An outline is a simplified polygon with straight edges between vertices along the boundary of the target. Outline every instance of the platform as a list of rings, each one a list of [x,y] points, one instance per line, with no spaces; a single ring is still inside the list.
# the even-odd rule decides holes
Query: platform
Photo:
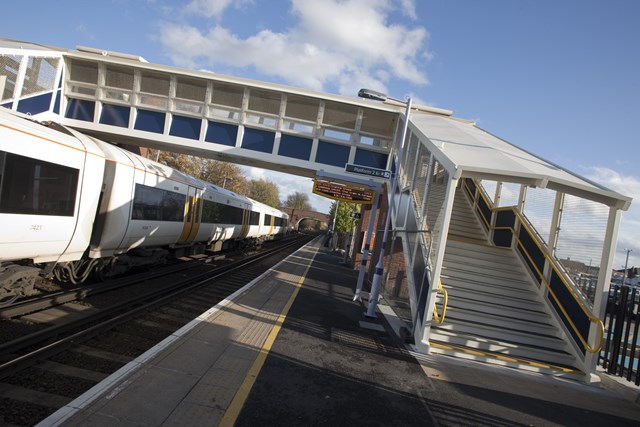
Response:
[[[222,303],[211,309],[44,421],[39,425],[90,426],[250,426],[365,425],[369,426],[520,425],[638,425],[640,414],[636,388],[621,386],[617,391],[544,375],[518,371],[440,356],[417,355],[402,345],[385,315],[371,321],[363,317],[365,306],[352,300],[357,273],[340,263],[342,257],[330,252],[316,239]]]

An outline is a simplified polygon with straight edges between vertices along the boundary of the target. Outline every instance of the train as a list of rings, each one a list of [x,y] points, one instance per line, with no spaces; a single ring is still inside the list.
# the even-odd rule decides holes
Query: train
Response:
[[[250,245],[284,236],[288,229],[288,215],[284,212],[228,190],[203,181],[114,145],[54,122],[40,122],[31,117],[0,107],[0,304],[7,304],[20,297],[32,295],[38,278],[55,278],[60,281],[81,284],[90,277],[109,278],[137,266],[154,265],[170,256],[178,257]]]

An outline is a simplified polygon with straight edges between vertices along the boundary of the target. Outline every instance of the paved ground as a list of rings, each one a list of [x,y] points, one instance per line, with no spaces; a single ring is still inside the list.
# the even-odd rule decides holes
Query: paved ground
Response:
[[[440,356],[414,356],[401,344],[384,316],[374,321],[363,318],[365,305],[351,301],[357,277],[352,269],[340,264],[341,257],[329,252],[317,239],[271,271],[254,286],[223,304],[210,310],[43,422],[42,426],[203,426],[431,426],[640,426],[639,388],[614,381],[606,381],[607,387],[594,387],[568,380]]]
[[[337,256],[321,250],[291,309],[237,421],[236,426],[276,425],[281,426],[365,425],[370,426],[428,426],[432,425],[521,426],[609,426],[640,425],[640,405],[632,401],[637,394],[632,388],[620,386],[627,396],[609,390],[543,375],[528,373],[440,356],[427,356],[418,361],[405,351],[383,319],[374,321],[374,325],[386,326],[382,332],[369,329],[370,321],[363,318],[364,306],[351,301],[355,276],[351,269],[339,265]]]

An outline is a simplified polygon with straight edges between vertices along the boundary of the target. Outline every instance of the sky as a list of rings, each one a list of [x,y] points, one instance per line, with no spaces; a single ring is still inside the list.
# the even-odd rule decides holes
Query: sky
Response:
[[[477,125],[523,149],[634,199],[630,210],[623,213],[614,268],[623,268],[626,249],[631,249],[628,266],[640,266],[640,130],[640,0],[232,0],[25,0],[8,2],[3,8],[3,27],[0,36],[69,49],[84,46],[138,55],[153,63],[208,71],[351,96],[364,86],[400,98],[412,96],[413,102],[453,110],[454,116],[477,121]],[[254,178],[267,178],[279,185],[282,199],[295,191],[308,192],[312,207],[326,213],[331,201],[311,194],[312,181],[252,168],[248,173]]]

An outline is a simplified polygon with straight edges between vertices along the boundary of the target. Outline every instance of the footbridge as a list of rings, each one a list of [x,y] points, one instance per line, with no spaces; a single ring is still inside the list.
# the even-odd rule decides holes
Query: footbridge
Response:
[[[70,50],[0,39],[0,106],[44,120],[53,120],[111,142],[191,154],[308,177],[329,177],[343,183],[357,182],[347,165],[398,172],[397,187],[390,189],[388,175],[366,177],[373,187],[382,185],[389,190],[382,195],[373,233],[379,233],[387,212],[391,215],[393,250],[388,251],[380,310],[394,310],[404,323],[417,351],[442,353],[521,368],[591,380],[604,334],[603,320],[621,212],[629,208],[630,199],[534,155],[477,127],[473,122],[453,117],[450,111],[418,106],[411,110],[405,142],[400,141],[405,119],[404,103],[382,103],[216,74],[148,63],[142,57],[90,48]],[[373,211],[363,212],[360,239],[368,233],[366,224]],[[379,251],[380,239],[375,239],[372,260]]]

